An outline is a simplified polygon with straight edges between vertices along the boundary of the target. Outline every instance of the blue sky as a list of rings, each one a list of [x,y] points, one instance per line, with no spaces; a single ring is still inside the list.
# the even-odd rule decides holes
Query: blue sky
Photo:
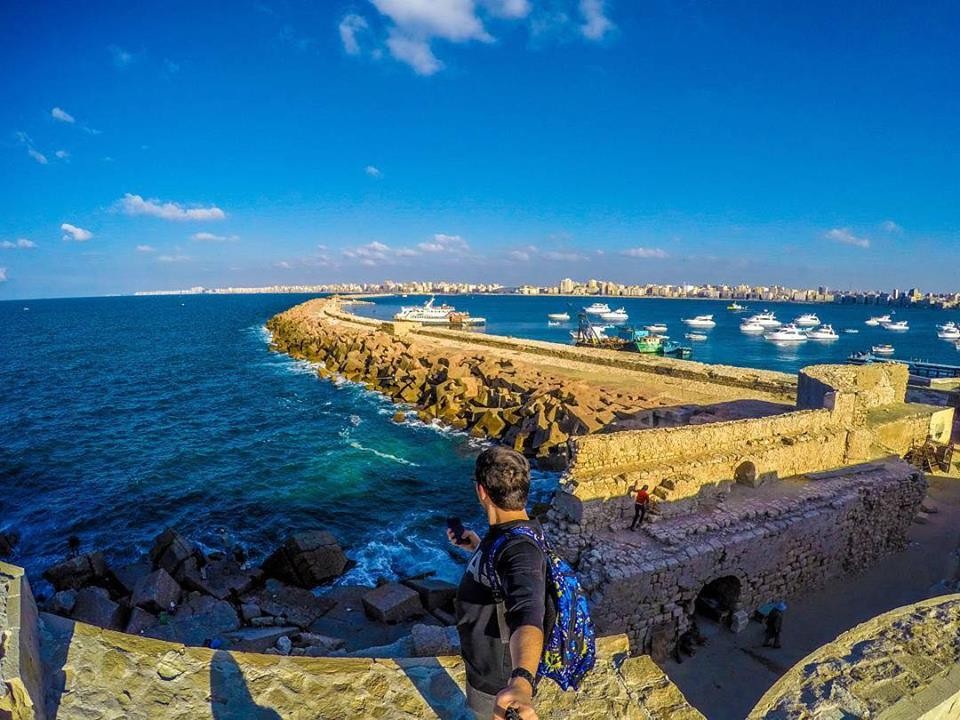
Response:
[[[85,295],[183,287],[423,278],[518,283],[596,276],[626,282],[752,282],[803,286],[960,288],[960,51],[960,3],[699,2],[692,0],[367,0],[124,3],[4,1],[0,15],[0,298]]]

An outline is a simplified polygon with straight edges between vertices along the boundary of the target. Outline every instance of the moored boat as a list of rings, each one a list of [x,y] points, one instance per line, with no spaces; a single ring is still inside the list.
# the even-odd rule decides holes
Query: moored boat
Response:
[[[764,312],[756,314],[747,319],[747,322],[756,323],[767,329],[780,327],[783,324],[777,320],[774,313],[765,310]]]
[[[421,306],[402,306],[400,311],[394,315],[394,320],[416,322],[424,324],[450,324],[450,314],[456,312],[455,307],[445,304],[435,305],[435,297],[431,297]]]
[[[713,315],[699,315],[692,318],[685,318],[681,321],[690,327],[707,329],[715,327],[716,323],[713,319]]]
[[[909,331],[909,326],[907,321],[898,321],[896,322],[891,322],[883,324],[884,329],[891,331],[900,332]]]
[[[629,320],[629,316],[623,306],[615,310],[601,314],[601,319],[607,322],[621,323]]]
[[[765,339],[775,342],[784,343],[800,343],[808,341],[808,336],[799,328],[792,324],[788,324],[780,328],[770,331],[764,335]]]
[[[655,323],[644,327],[649,332],[655,334],[662,334],[667,332],[668,328],[666,324],[662,323]]]
[[[874,355],[878,355],[887,356],[894,354],[895,350],[893,346],[888,344],[881,344],[877,345],[874,345],[871,350]]]
[[[704,341],[708,339],[707,334],[696,332],[685,333],[685,338],[694,341]]]
[[[938,325],[938,338],[949,340],[960,340],[960,327],[957,326],[955,322],[951,321],[943,325]]]
[[[815,313],[807,313],[799,316],[792,323],[798,327],[814,327],[820,324],[820,319]]]
[[[738,312],[746,310],[746,307],[737,303],[738,302],[734,302],[727,306],[727,310],[735,312]]]
[[[747,334],[762,334],[766,329],[762,324],[748,319],[741,323],[740,328],[740,332]]]
[[[611,311],[610,307],[605,303],[596,302],[584,308],[584,312],[591,315],[602,315],[605,313],[610,313]]]
[[[834,330],[831,324],[827,324],[810,330],[807,333],[807,337],[812,340],[831,341],[839,339],[839,335]]]
[[[570,319],[570,315],[566,311],[561,313],[549,313],[547,316],[549,321],[560,323],[561,322],[568,322]]]
[[[865,324],[874,327],[887,324],[892,322],[892,318],[890,314],[886,314],[879,316],[874,316],[865,321]]]

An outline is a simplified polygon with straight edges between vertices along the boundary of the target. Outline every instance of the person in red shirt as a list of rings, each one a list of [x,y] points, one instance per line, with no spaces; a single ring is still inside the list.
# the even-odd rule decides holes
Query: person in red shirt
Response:
[[[630,529],[635,530],[637,525],[642,523],[646,514],[650,501],[650,497],[647,491],[649,485],[643,485],[636,495],[635,500],[635,514]]]

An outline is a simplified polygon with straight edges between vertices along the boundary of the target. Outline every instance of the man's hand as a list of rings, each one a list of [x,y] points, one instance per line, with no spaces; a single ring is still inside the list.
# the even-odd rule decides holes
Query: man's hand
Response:
[[[476,532],[469,530],[465,530],[462,537],[466,541],[458,544],[453,531],[448,528],[447,533],[448,539],[455,547],[466,550],[473,553],[479,547],[480,539]]]
[[[524,720],[539,720],[534,708],[529,685],[524,679],[517,678],[511,681],[510,685],[502,690],[496,697],[494,711],[493,720],[507,720],[507,708],[513,708],[516,712],[514,716]]]

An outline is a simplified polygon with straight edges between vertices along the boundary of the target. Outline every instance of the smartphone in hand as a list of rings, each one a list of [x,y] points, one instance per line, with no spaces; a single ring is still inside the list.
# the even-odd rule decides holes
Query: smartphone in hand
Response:
[[[465,529],[461,520],[459,517],[452,516],[447,518],[447,526],[453,535],[455,543],[460,545],[469,544],[469,539],[464,536]]]

